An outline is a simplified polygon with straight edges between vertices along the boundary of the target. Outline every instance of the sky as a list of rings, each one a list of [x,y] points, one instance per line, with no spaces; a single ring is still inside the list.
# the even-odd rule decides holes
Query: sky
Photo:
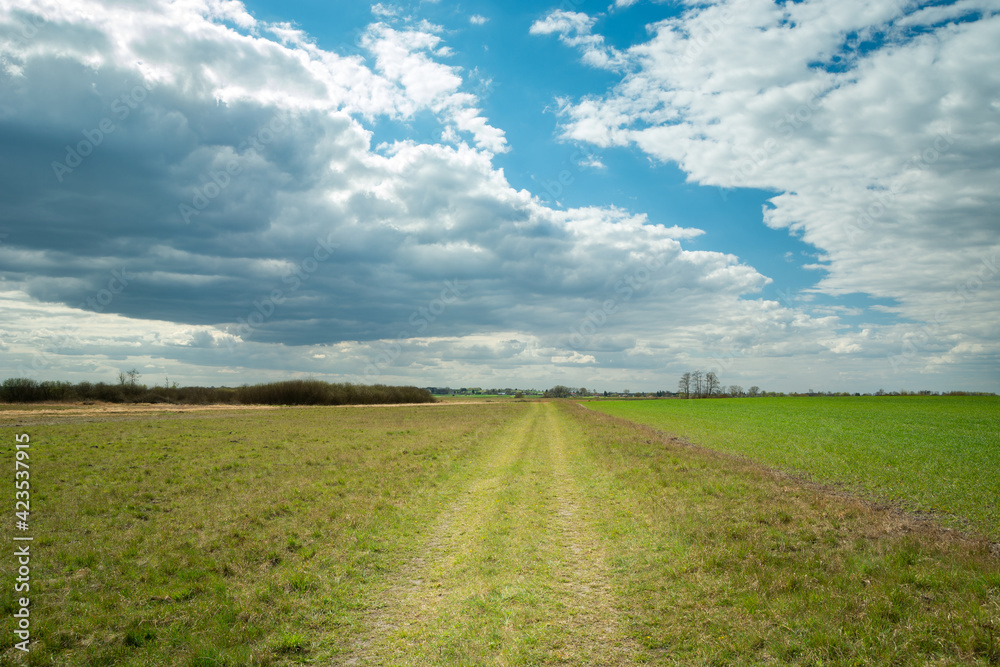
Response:
[[[777,391],[1000,390],[1000,0],[676,0],[564,0],[560,3],[423,0],[375,3],[267,0],[0,0],[0,377],[115,382],[120,371],[136,368],[144,383],[227,386],[292,378],[426,386],[546,388],[558,384],[602,390],[675,390],[684,371],[715,371],[723,384]]]

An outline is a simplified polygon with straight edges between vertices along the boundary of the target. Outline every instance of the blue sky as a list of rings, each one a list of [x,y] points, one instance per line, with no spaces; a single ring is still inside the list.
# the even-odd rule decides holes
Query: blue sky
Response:
[[[0,11],[0,310],[0,376],[112,381],[126,365],[153,381],[227,385],[290,377],[428,385],[673,389],[684,370],[716,370],[724,383],[776,390],[999,390],[998,169],[1000,153],[1000,7],[994,2],[841,1],[573,2],[558,4],[469,2],[293,3],[192,0],[127,6],[98,2],[7,3]]]

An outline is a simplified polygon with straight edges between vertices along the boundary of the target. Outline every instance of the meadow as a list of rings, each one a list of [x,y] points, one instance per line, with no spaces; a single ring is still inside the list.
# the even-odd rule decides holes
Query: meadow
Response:
[[[13,483],[14,435],[31,436],[32,640],[29,654],[0,644],[0,663],[37,665],[611,665],[746,664],[855,665],[1000,664],[1000,561],[990,540],[949,530],[899,511],[801,482],[752,461],[692,446],[659,430],[564,402],[499,402],[379,407],[310,407],[81,413],[55,410],[0,410],[1,464]],[[15,560],[0,559],[0,637],[13,637]],[[11,545],[12,521],[4,521],[4,540]]]
[[[946,525],[1000,537],[1000,397],[970,396],[816,397],[698,400],[618,401],[588,403],[593,409],[658,428],[713,449],[746,456],[760,462],[915,511],[929,513]]]

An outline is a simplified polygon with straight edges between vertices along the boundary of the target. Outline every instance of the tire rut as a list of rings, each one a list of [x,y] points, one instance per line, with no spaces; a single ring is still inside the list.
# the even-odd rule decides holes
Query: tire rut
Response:
[[[638,647],[623,634],[619,622],[620,612],[616,605],[606,561],[606,555],[599,539],[591,527],[588,512],[589,507],[579,489],[579,483],[571,472],[569,460],[570,451],[565,435],[551,409],[546,416],[553,469],[554,489],[558,509],[554,518],[564,549],[562,586],[568,599],[569,621],[575,631],[574,635],[581,644],[580,650],[588,659],[588,664],[611,665],[624,665],[633,664],[639,653]]]
[[[638,651],[622,634],[601,543],[590,524],[586,502],[572,471],[570,447],[553,404],[532,404],[488,449],[457,500],[440,515],[420,556],[414,557],[398,574],[399,583],[382,591],[380,608],[372,612],[368,639],[358,646],[348,665],[533,664],[540,659],[564,664],[631,665]]]
[[[438,584],[435,574],[453,567],[460,548],[458,541],[469,531],[470,513],[474,513],[473,501],[482,497],[496,487],[500,473],[517,459],[520,451],[515,445],[526,443],[530,424],[529,418],[524,418],[486,454],[478,470],[460,493],[459,499],[443,511],[424,546],[425,555],[413,557],[398,576],[399,583],[386,589],[381,596],[385,606],[372,616],[370,636],[356,647],[355,653],[343,664],[355,666],[402,664],[387,661],[384,638],[398,634],[409,634],[408,630],[425,624],[447,594]]]

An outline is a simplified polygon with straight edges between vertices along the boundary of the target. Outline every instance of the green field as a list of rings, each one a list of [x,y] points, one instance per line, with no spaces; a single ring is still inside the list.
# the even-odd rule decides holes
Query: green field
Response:
[[[988,534],[998,540],[1000,536],[1000,397],[827,397],[700,400],[628,401],[597,402],[588,404],[593,409],[668,431],[712,449],[743,455],[766,464],[803,473],[820,482],[842,484],[848,488],[917,511],[932,512],[949,525]]]
[[[31,653],[13,649],[15,559],[0,559],[0,664],[63,665],[589,665],[994,665],[1000,663],[1000,564],[993,544],[771,472],[751,461],[689,446],[655,430],[563,402],[501,402],[415,406],[98,412],[10,410],[0,413],[1,465],[14,489],[14,434],[31,436]],[[13,545],[13,492],[1,537]]]

